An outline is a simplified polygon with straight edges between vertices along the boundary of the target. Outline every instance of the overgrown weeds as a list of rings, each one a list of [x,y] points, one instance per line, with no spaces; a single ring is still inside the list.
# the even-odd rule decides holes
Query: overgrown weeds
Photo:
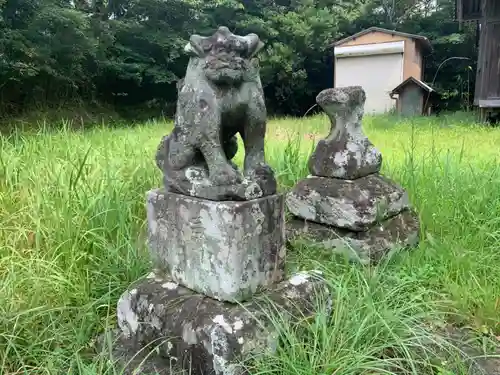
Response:
[[[428,373],[448,368],[439,362],[443,357],[431,342],[447,352],[452,351],[430,325],[445,320],[492,336],[500,334],[500,278],[500,253],[497,245],[500,235],[499,156],[500,130],[468,124],[458,115],[453,122],[451,117],[401,120],[378,117],[365,119],[365,131],[384,156],[383,172],[407,188],[422,220],[422,244],[414,252],[397,254],[382,268],[368,269],[345,264],[338,256],[309,246],[288,251],[289,269],[299,270],[317,268],[319,260],[336,294],[333,314],[321,314],[301,328],[282,326],[283,345],[277,354],[259,365],[256,373],[317,374]],[[154,153],[161,136],[169,131],[171,124],[149,123],[130,129],[108,129],[101,127],[86,131],[73,132],[68,129],[15,134],[0,138],[0,355],[0,367],[4,373],[52,374],[58,373],[97,374],[108,373],[106,362],[93,361],[83,354],[97,335],[113,325],[115,304],[120,294],[130,283],[148,270],[149,262],[142,237],[145,221],[144,199],[146,191],[161,184],[161,176],[154,164]],[[269,125],[266,152],[284,191],[307,174],[307,159],[316,141],[328,132],[329,125],[324,115],[305,120],[273,120]],[[243,150],[235,158],[241,164]]]

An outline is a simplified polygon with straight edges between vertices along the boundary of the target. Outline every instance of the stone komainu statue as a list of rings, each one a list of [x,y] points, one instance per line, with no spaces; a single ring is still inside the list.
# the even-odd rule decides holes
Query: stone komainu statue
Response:
[[[248,200],[274,194],[276,190],[276,182],[273,171],[265,162],[264,143],[267,117],[262,85],[260,80],[258,60],[253,57],[262,49],[263,44],[255,33],[240,37],[232,33],[225,27],[220,27],[211,37],[192,35],[184,51],[191,55],[184,79],[178,82],[178,97],[174,129],[172,133],[162,139],[156,155],[157,166],[163,171],[166,190],[197,197],[214,200]],[[241,135],[245,148],[244,170],[242,175],[231,159],[236,155],[238,147],[236,136],[237,132]]]

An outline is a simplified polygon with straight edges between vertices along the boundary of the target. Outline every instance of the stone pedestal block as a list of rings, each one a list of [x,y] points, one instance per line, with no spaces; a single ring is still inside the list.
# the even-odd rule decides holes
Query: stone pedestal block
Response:
[[[357,232],[308,221],[296,217],[287,222],[287,240],[291,242],[298,238],[303,238],[321,247],[331,249],[335,252],[344,254],[351,260],[360,262],[364,264],[372,263],[376,263],[393,250],[399,248],[409,248],[417,246],[419,239],[419,234],[420,224],[417,215],[411,210],[405,210],[399,214],[363,232]]]
[[[250,201],[212,201],[159,190],[154,190],[147,193],[147,207],[149,231],[149,247],[157,267],[160,268],[176,282],[198,292],[219,300],[236,302],[247,300],[260,289],[268,287],[282,280],[284,272],[285,240],[284,215],[284,196],[274,195]]]
[[[273,351],[277,344],[278,331],[271,321],[272,311],[280,311],[283,318],[288,319],[295,317],[299,319],[313,315],[318,303],[323,301],[326,309],[331,308],[331,298],[325,282],[318,271],[297,274],[273,287],[263,295],[254,297],[251,302],[236,304],[218,301],[196,293],[155,272],[131,286],[120,298],[117,308],[118,323],[120,331],[120,348],[125,348],[126,355],[121,351],[120,358],[131,358],[140,350],[146,350],[152,354],[143,364],[143,368],[154,368],[159,371],[174,367],[192,375],[212,374],[219,375],[236,375],[244,373],[241,362],[250,356],[262,354],[269,350]]]
[[[395,184],[389,179],[378,174],[374,174],[354,180],[347,180],[318,177],[309,177],[298,182],[294,188],[287,196],[286,200],[287,206],[291,213],[298,217],[314,222],[347,229],[354,231],[366,231],[375,224],[389,218],[410,207],[409,199],[405,190]]]

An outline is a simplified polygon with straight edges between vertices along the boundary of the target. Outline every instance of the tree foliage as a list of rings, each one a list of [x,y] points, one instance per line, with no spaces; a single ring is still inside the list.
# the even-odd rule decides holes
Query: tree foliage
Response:
[[[181,52],[191,33],[210,34],[220,25],[227,25],[232,31],[241,34],[256,32],[267,45],[261,55],[261,73],[269,108],[273,113],[302,114],[314,103],[314,98],[321,89],[332,86],[333,75],[331,42],[374,25],[424,35],[431,39],[434,49],[426,59],[425,79],[431,82],[440,63],[449,56],[465,56],[472,60],[442,66],[434,84],[459,104],[468,87],[473,87],[475,61],[477,56],[475,27],[460,31],[453,19],[453,0],[442,0],[437,4],[432,0],[0,0],[0,109],[4,115],[26,110],[36,103],[62,103],[73,100],[108,103],[118,108],[148,106],[161,110],[171,108],[176,99],[176,82],[185,72],[187,57]]]

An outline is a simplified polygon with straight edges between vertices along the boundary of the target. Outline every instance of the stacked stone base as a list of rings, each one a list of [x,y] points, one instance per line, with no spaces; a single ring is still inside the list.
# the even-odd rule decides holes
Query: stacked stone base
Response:
[[[415,247],[419,242],[419,219],[411,208],[407,194],[403,189],[387,178],[376,173],[353,180],[311,176],[299,182],[286,198],[287,206],[293,217],[287,224],[287,239],[290,243],[299,238],[305,238],[319,246],[332,249],[333,251],[345,254],[351,259],[366,263],[376,263],[394,249]]]
[[[285,232],[283,195],[274,195],[248,201],[213,201],[191,197],[156,189],[147,193],[148,231],[148,245],[156,268],[148,277],[135,283],[120,298],[117,308],[119,330],[114,351],[126,372],[134,375],[151,373],[236,375],[245,373],[242,361],[276,348],[278,332],[272,321],[272,311],[282,312],[290,319],[301,320],[312,312],[318,297],[329,298],[325,283],[318,272],[297,274],[284,282]]]
[[[328,249],[345,256],[350,260],[364,264],[377,263],[392,251],[403,248],[408,249],[417,246],[419,241],[419,220],[413,211],[408,210],[364,232],[356,232],[308,221],[296,217],[287,222],[287,237],[290,244],[299,239],[305,240],[323,248]]]
[[[119,331],[115,349],[121,364],[125,368],[127,373],[146,374],[152,370],[162,374],[185,372],[194,375],[210,374],[233,375],[246,373],[241,361],[276,349],[278,332],[272,321],[272,311],[279,311],[286,314],[285,318],[301,320],[306,316],[313,314],[314,308],[321,297],[328,304],[328,290],[319,272],[312,271],[308,273],[300,273],[280,283],[249,301],[241,304],[235,304],[216,300],[197,293],[176,283],[156,271],[133,285],[119,299],[117,311]]]

